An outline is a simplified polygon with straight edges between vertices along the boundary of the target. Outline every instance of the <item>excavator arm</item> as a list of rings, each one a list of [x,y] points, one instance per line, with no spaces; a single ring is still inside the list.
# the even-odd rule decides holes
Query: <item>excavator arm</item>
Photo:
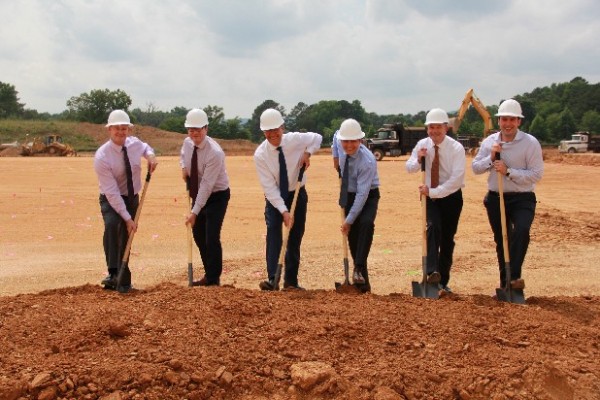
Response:
[[[458,112],[457,117],[453,118],[451,121],[452,128],[454,133],[457,134],[458,130],[467,110],[468,110],[469,106],[473,106],[482,118],[484,123],[484,127],[483,138],[487,137],[493,129],[493,122],[491,116],[479,98],[474,93],[472,88],[467,91],[467,92],[462,102]]]

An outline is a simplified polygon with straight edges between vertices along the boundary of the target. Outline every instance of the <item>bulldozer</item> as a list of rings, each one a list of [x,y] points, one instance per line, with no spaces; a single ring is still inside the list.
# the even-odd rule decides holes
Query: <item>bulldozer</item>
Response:
[[[60,135],[50,134],[41,139],[38,137],[34,138],[33,140],[22,145],[22,150],[21,155],[26,156],[42,155],[59,156],[77,156],[76,152],[70,144],[63,143],[62,137]]]

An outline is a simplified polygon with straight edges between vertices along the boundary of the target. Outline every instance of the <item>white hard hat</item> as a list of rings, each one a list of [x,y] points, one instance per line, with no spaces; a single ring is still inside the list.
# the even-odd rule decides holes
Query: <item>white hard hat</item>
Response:
[[[264,131],[274,129],[281,127],[284,123],[283,117],[279,111],[275,109],[270,108],[263,111],[260,117],[260,129]]]
[[[504,116],[513,117],[524,118],[520,104],[516,100],[512,99],[509,99],[502,102],[499,107],[498,112],[496,115],[498,117]]]
[[[187,113],[186,118],[184,125],[187,128],[202,128],[208,125],[208,118],[206,113],[201,109],[196,108],[191,110]]]
[[[443,110],[439,108],[433,108],[427,113],[425,123],[426,126],[430,124],[447,124],[449,123],[449,119],[447,113]]]
[[[338,132],[337,137],[340,140],[354,140],[361,139],[366,135],[362,130],[360,124],[356,120],[352,119],[345,119],[342,123]]]
[[[109,127],[115,125],[128,125],[132,126],[131,122],[130,124],[130,119],[128,115],[125,111],[121,110],[113,110],[109,115],[108,120],[108,124],[107,122],[106,127]]]

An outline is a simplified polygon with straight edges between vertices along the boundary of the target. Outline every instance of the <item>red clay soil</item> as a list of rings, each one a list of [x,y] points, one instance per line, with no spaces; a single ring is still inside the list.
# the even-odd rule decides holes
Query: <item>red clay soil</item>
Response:
[[[526,307],[500,303],[485,295],[452,295],[436,301],[414,298],[406,294],[374,295],[343,295],[331,290],[292,291],[269,293],[226,286],[215,288],[185,288],[169,283],[123,295],[90,285],[0,298],[0,399],[14,399],[392,399],[600,399],[600,336],[600,300],[596,297],[528,298]]]
[[[600,288],[596,271],[600,230],[597,209],[590,206],[600,192],[593,185],[600,173],[592,156],[549,154],[547,172],[539,189],[540,198],[527,265],[527,304],[522,306],[496,302],[490,295],[496,278],[493,245],[481,204],[485,178],[469,176],[459,234],[453,288],[459,293],[436,300],[415,299],[405,290],[420,272],[418,201],[415,190],[419,177],[405,176],[402,163],[390,159],[378,164],[384,187],[372,257],[373,294],[355,295],[335,293],[332,277],[341,280],[337,218],[339,211],[333,200],[336,180],[329,157],[314,157],[310,186],[311,206],[302,277],[308,291],[260,292],[256,286],[264,274],[262,242],[264,201],[249,156],[227,159],[235,191],[223,232],[226,258],[222,287],[186,288],[183,218],[184,201],[176,157],[161,159],[161,173],[154,178],[132,264],[139,290],[123,295],[84,282],[99,282],[104,272],[96,185],[90,159],[44,160],[0,159],[1,171],[13,171],[3,176],[0,200],[0,227],[0,400],[105,399],[356,399],[383,400],[406,399],[497,399],[600,400]],[[588,166],[561,165],[585,159]]]

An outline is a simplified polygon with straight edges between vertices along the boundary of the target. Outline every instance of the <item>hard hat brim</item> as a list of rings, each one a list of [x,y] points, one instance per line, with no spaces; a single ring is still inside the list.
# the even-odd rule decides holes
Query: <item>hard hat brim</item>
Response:
[[[131,127],[135,126],[134,125],[130,123],[120,122],[112,122],[114,123],[109,123],[104,126],[107,127],[118,125],[127,125]]]

